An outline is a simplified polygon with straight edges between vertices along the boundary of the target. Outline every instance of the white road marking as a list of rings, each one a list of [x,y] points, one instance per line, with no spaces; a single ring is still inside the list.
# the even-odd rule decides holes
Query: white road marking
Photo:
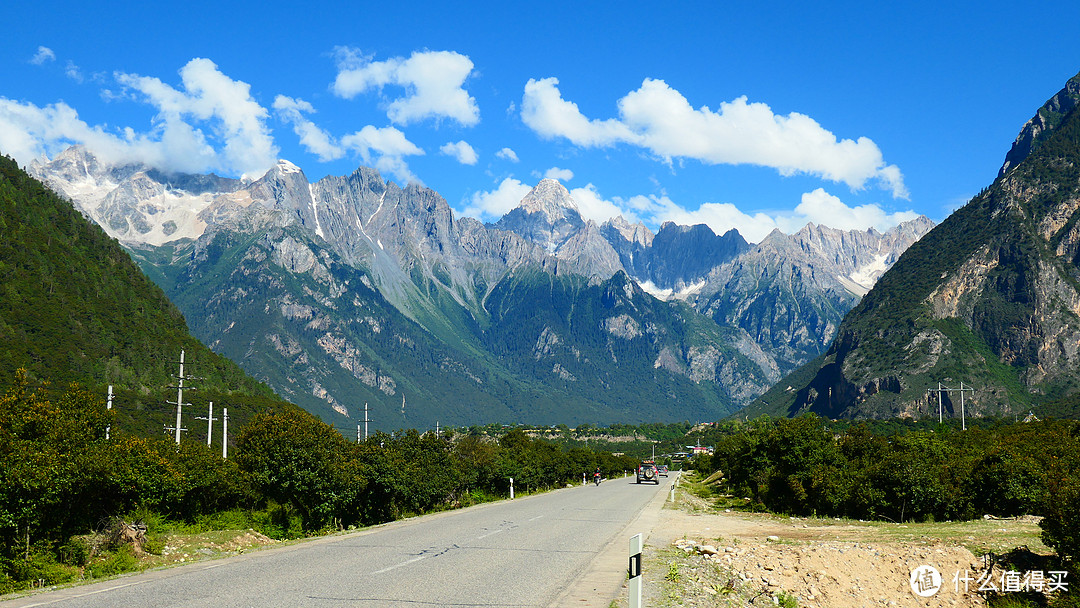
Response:
[[[420,555],[395,565],[390,566],[374,572],[370,574],[375,575],[382,574],[407,565],[424,559],[428,555]]]

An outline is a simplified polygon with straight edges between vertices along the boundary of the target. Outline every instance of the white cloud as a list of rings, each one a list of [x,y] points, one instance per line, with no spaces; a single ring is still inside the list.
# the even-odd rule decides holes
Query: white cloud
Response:
[[[314,113],[315,110],[311,104],[301,99],[295,99],[279,94],[274,100],[273,107],[282,119],[292,124],[294,132],[300,137],[300,143],[305,149],[314,154],[324,163],[342,158],[346,150],[336,142],[330,135],[304,116],[305,113]]]
[[[424,151],[408,140],[400,130],[390,126],[381,129],[368,124],[359,131],[341,138],[341,146],[357,151],[365,164],[371,164],[382,173],[392,175],[404,182],[421,182],[407,166],[404,156],[424,155]]]
[[[171,133],[197,132],[201,138],[202,132],[188,124],[185,119],[210,122],[214,127],[214,135],[224,144],[219,156],[219,167],[252,175],[261,175],[275,163],[278,151],[265,124],[268,112],[251,97],[249,84],[226,77],[209,59],[197,58],[192,60],[179,71],[184,90],[178,90],[156,78],[118,73],[116,78],[122,84],[143,94],[148,102],[158,109],[157,123],[163,134],[163,143]]]
[[[915,219],[920,215],[912,211],[904,211],[889,214],[877,205],[868,204],[850,207],[837,197],[828,193],[822,187],[802,195],[800,204],[795,208],[792,218],[788,218],[788,224],[782,229],[788,232],[798,230],[808,222],[812,222],[843,230],[863,230],[871,227],[883,231],[902,222]]]
[[[478,218],[485,221],[496,220],[518,206],[523,198],[532,190],[532,186],[524,184],[511,176],[503,180],[495,190],[474,193],[467,202],[466,206],[462,211],[463,215]]]
[[[645,79],[640,87],[617,101],[619,119],[596,120],[585,117],[574,103],[563,99],[556,78],[530,79],[525,87],[521,113],[523,122],[541,136],[547,138],[563,137],[580,147],[600,147],[624,143],[644,148],[668,162],[675,158],[688,158],[711,164],[750,164],[771,167],[786,175],[801,173],[847,184],[851,189],[862,189],[872,180],[899,198],[908,198],[899,167],[885,164],[881,151],[873,141],[864,137],[839,140],[810,117],[794,112],[784,116],[777,115],[764,103],[749,103],[745,96],[722,104],[716,112],[705,106],[695,110],[685,97],[661,80]]]
[[[81,83],[85,80],[84,79],[80,69],[72,60],[67,60],[65,67],[65,75],[70,79],[76,82]]]
[[[631,221],[636,221],[636,215],[620,207],[617,202],[609,201],[600,196],[595,186],[589,182],[585,187],[570,189],[571,196],[578,205],[579,212],[583,218],[592,220],[598,223],[602,223],[607,220],[616,216],[621,215]]]
[[[29,61],[32,65],[43,65],[44,63],[54,61],[56,56],[53,50],[44,46],[39,46],[36,53]]]
[[[178,90],[156,78],[116,73],[115,78],[126,90],[120,93],[109,92],[109,98],[145,102],[156,108],[157,113],[148,131],[140,132],[129,126],[119,131],[89,124],[80,119],[75,109],[62,102],[42,107],[0,98],[0,147],[24,164],[42,155],[53,156],[71,144],[83,144],[108,163],[140,162],[168,171],[195,172],[216,171],[261,175],[276,162],[277,149],[265,124],[267,111],[251,98],[249,84],[229,79],[208,59],[193,59],[179,71],[184,88]]]
[[[544,177],[547,178],[556,179],[562,181],[569,181],[573,179],[574,173],[570,170],[557,167],[553,167],[544,172]]]
[[[521,115],[524,123],[542,136],[547,138],[564,137],[576,145],[589,147],[604,146],[620,143],[635,143],[639,138],[618,120],[589,120],[581,113],[576,104],[563,99],[557,87],[558,78],[546,78],[539,80],[531,79],[527,82],[522,102]]]
[[[428,118],[449,118],[465,126],[473,126],[479,122],[479,110],[475,100],[463,87],[475,64],[466,56],[448,51],[416,51],[409,58],[397,57],[382,61],[374,61],[349,48],[339,46],[337,50],[339,72],[331,88],[340,97],[351,99],[371,89],[381,90],[387,85],[396,85],[405,89],[405,94],[392,100],[387,107],[387,114],[393,123],[403,125]]]
[[[475,150],[466,142],[462,140],[455,143],[449,142],[440,147],[441,153],[454,158],[460,163],[466,165],[475,165],[478,160],[478,156]]]
[[[515,151],[508,147],[504,147],[494,155],[498,158],[508,160],[514,163],[518,163],[519,159]]]
[[[53,156],[72,144],[84,144],[107,163],[142,162],[162,169],[185,172],[204,171],[214,167],[217,160],[216,152],[206,141],[202,133],[181,123],[166,126],[154,137],[127,129],[120,135],[107,132],[100,126],[91,126],[79,118],[75,110],[62,102],[43,107],[0,98],[0,148],[24,165],[41,156]]]
[[[273,107],[281,118],[292,125],[294,131],[300,138],[300,142],[306,150],[318,156],[320,161],[327,162],[342,158],[349,150],[357,154],[365,165],[373,166],[385,175],[390,175],[405,183],[421,181],[410,171],[405,156],[425,155],[424,151],[406,138],[403,132],[393,127],[378,128],[370,124],[355,133],[337,139],[307,118],[305,114],[314,113],[315,109],[309,102],[280,95],[275,98]],[[459,142],[471,151],[467,143]]]

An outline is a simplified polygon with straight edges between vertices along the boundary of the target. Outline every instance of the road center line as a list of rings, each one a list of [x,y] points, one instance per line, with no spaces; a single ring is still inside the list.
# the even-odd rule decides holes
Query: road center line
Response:
[[[407,565],[424,559],[428,555],[420,555],[395,565],[390,566],[377,571],[370,573],[374,575],[382,574]]]
[[[505,529],[497,529],[477,537],[477,540],[485,538],[505,531]]]
[[[44,601],[38,603],[28,604],[27,607],[40,606],[46,605],[71,599],[75,599],[102,593],[108,592],[127,587],[141,584],[146,581],[137,581],[128,583],[116,585],[105,588],[78,594],[74,594],[66,597],[48,598]]]

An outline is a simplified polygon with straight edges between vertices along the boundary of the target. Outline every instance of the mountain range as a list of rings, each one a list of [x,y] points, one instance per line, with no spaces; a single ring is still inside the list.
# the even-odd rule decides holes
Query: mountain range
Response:
[[[933,226],[923,217],[886,231],[843,231],[810,224],[792,236],[776,231],[752,245],[734,231],[719,236],[706,226],[663,225],[656,233],[618,217],[599,225],[583,218],[568,190],[555,180],[542,179],[517,207],[493,224],[455,215],[439,193],[413,183],[403,188],[367,168],[310,182],[300,168],[284,160],[256,181],[243,181],[215,176],[165,174],[144,165],[109,165],[83,147],[72,147],[53,159],[34,163],[28,168],[123,244],[184,314],[195,335],[285,397],[344,429],[368,417],[378,429],[503,421],[557,423],[715,419],[732,413],[829,346],[842,319],[900,254]]]
[[[959,415],[1077,415],[1080,407],[1080,269],[1080,73],[1049,99],[1022,128],[993,183],[909,248],[844,319],[828,352],[795,372],[750,406],[747,415],[765,412],[790,415],[809,410],[830,417],[870,417]]]

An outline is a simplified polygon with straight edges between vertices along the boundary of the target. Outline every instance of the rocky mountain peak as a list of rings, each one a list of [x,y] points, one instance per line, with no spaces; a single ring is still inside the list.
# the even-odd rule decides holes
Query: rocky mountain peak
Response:
[[[1003,176],[1025,159],[1037,145],[1048,137],[1050,133],[1060,124],[1064,116],[1080,104],[1080,73],[1068,81],[1063,88],[1046,102],[1022,128],[1008,153],[1002,166],[999,171],[998,177]]]
[[[285,159],[279,159],[278,163],[269,170],[272,172],[276,172],[280,174],[303,173],[303,171],[295,164]]]
[[[635,244],[645,247],[649,247],[653,241],[654,235],[643,223],[630,224],[621,214],[604,222],[600,227],[601,231],[605,233],[611,231],[619,235],[628,243]]]
[[[557,180],[550,178],[544,178],[521,201],[520,206],[527,214],[542,213],[550,224],[567,217],[566,211],[571,210],[577,213],[579,208],[567,189]]]
[[[584,227],[585,223],[580,214],[577,205],[566,188],[556,180],[548,178],[540,181],[522,200],[519,206],[513,209],[494,224],[496,228],[513,232],[544,247],[548,252],[553,253],[575,233]]]

